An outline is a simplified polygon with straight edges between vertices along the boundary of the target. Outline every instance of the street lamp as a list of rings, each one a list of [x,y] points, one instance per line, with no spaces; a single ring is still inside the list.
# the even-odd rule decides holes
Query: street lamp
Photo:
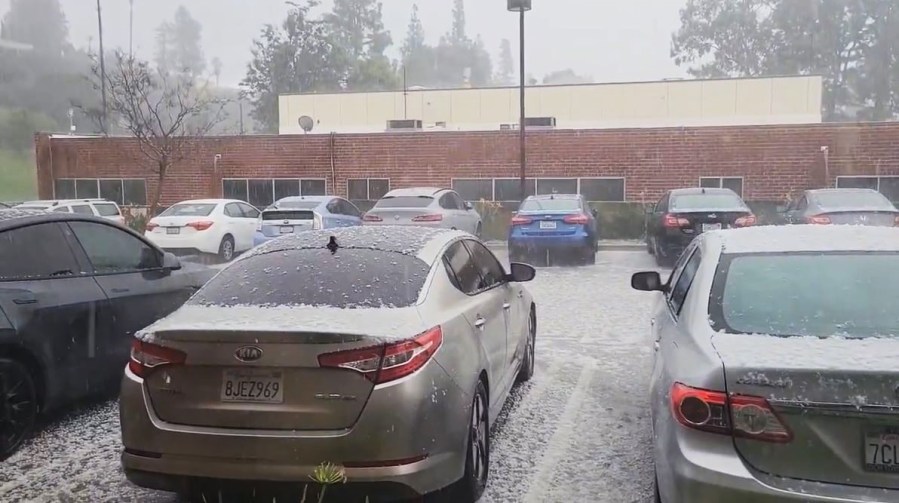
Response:
[[[525,12],[532,10],[532,0],[507,0],[507,7],[510,12],[519,12],[520,16],[520,121],[519,125],[520,141],[520,188],[521,200],[523,201],[526,196],[526,129],[525,90],[526,84],[525,61]]]

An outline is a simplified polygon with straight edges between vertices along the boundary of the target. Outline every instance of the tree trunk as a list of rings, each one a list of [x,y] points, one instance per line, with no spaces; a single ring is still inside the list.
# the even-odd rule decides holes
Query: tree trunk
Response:
[[[148,221],[156,216],[156,212],[159,206],[159,202],[164,188],[164,184],[167,170],[167,161],[164,160],[159,162],[159,167],[157,184],[157,188],[153,196],[148,212],[147,222]]]

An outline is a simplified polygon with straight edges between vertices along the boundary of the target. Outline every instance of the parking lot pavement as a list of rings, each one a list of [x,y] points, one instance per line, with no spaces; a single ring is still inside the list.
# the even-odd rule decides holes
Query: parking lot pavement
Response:
[[[654,267],[651,256],[639,251],[600,251],[596,266],[569,268],[541,268],[530,288],[538,304],[537,370],[533,380],[515,390],[493,431],[490,481],[482,503],[529,502],[625,502],[650,501],[652,493],[651,437],[647,405],[650,347],[648,327],[653,294],[632,291],[628,285],[632,272]],[[119,467],[119,420],[115,400],[84,406],[47,426],[18,453],[0,466],[0,501],[177,502],[171,495],[138,489],[125,482]]]

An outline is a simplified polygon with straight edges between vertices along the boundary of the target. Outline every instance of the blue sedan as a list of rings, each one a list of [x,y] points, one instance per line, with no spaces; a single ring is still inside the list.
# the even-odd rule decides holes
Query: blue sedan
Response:
[[[362,226],[362,213],[354,204],[347,200],[336,196],[297,196],[280,199],[263,211],[260,215],[254,239],[254,247],[281,236],[288,235],[305,230],[324,229],[357,226]]]
[[[558,253],[572,255],[587,264],[594,264],[598,245],[598,230],[595,211],[591,209],[581,195],[554,194],[531,196],[524,200],[512,219],[508,241],[510,260],[527,262],[530,257],[540,257],[550,264],[550,256]]]

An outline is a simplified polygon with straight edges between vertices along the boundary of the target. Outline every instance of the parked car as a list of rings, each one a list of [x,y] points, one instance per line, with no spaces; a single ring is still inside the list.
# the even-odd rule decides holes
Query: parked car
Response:
[[[550,255],[557,253],[573,255],[586,264],[595,264],[599,231],[596,220],[596,210],[590,208],[583,196],[575,194],[554,194],[527,197],[521,204],[511,220],[508,241],[510,260],[527,262],[535,257],[545,258],[548,265]]]
[[[899,501],[899,485],[894,475],[899,467],[899,441],[892,418],[899,407],[897,360],[899,356],[895,299],[899,276],[899,233],[890,227],[804,226],[778,226],[711,232],[697,238],[683,254],[666,284],[655,271],[635,274],[631,281],[635,289],[662,292],[651,325],[654,359],[650,390],[655,462],[660,500],[669,503],[709,501],[841,501]]]
[[[71,199],[67,200],[43,200],[24,202],[14,207],[25,210],[40,210],[61,213],[72,213],[96,216],[113,221],[121,225],[125,225],[125,220],[117,203],[103,199]]]
[[[259,219],[254,237],[254,247],[281,236],[304,230],[325,229],[356,226],[362,225],[362,212],[351,202],[343,198],[332,196],[297,196],[278,200],[271,206],[263,210]]]
[[[887,226],[899,226],[899,210],[881,193],[872,189],[839,188],[831,189],[805,190],[788,204],[782,211],[783,222],[790,224],[841,224]]]
[[[165,253],[131,230],[96,217],[65,213],[48,213],[42,210],[0,209],[0,382],[3,388],[0,401],[0,459],[7,458],[28,436],[39,413],[56,408],[117,384],[128,358],[132,334],[175,310],[215,272],[199,265],[181,265],[173,255]]]
[[[214,484],[226,480],[293,482],[299,492],[320,462],[339,462],[345,469],[348,483],[329,487],[328,496],[339,497],[345,491],[367,494],[377,501],[412,498],[451,486],[457,502],[474,503],[485,489],[489,463],[489,431],[515,384],[533,376],[537,313],[532,295],[520,284],[535,277],[532,266],[512,263],[510,273],[484,244],[470,234],[450,230],[407,227],[354,227],[324,231],[307,231],[266,243],[229,265],[177,312],[138,333],[123,381],[120,403],[124,449],[122,461],[127,478],[141,487],[184,492],[201,478]]]
[[[471,203],[464,201],[458,193],[452,190],[437,188],[405,188],[391,191],[378,201],[373,208],[363,216],[363,225],[411,225],[462,230],[480,237],[483,226],[481,217]]]
[[[161,248],[179,255],[204,254],[217,255],[223,262],[231,261],[236,255],[253,247],[254,236],[260,214],[259,210],[243,201],[226,199],[204,199],[184,201],[173,205],[149,221],[146,227],[145,236]]]
[[[698,235],[705,231],[753,226],[757,223],[756,217],[740,196],[730,189],[718,188],[685,188],[667,191],[657,203],[647,211],[646,226],[648,252],[655,256],[657,263],[661,266],[671,265],[680,255],[686,246]]]

